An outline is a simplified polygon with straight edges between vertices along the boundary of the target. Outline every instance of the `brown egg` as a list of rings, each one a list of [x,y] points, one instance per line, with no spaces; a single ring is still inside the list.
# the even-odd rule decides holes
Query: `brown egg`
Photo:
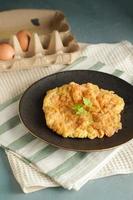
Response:
[[[12,59],[15,53],[14,49],[13,48],[10,44],[5,43],[1,43],[0,46],[0,60],[6,60],[4,61]]]
[[[19,31],[16,35],[20,44],[21,47],[23,51],[27,51],[29,46],[29,44],[31,37],[31,33],[29,31],[25,30],[20,30],[22,31]]]

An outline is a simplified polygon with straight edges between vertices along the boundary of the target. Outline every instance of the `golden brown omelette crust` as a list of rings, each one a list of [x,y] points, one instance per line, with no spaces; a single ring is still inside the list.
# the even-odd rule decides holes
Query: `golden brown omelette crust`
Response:
[[[43,110],[45,114],[46,123],[48,127],[58,134],[64,137],[81,138],[88,138],[93,139],[97,137],[101,138],[105,135],[111,137],[117,131],[122,128],[121,120],[121,116],[120,114],[124,107],[124,100],[112,91],[101,89],[96,85],[89,83],[84,84],[80,85],[76,83],[72,82],[70,83],[56,88],[48,91],[44,98],[43,105]],[[77,114],[73,108],[74,106],[80,104],[86,112],[82,114]],[[90,107],[83,104],[83,98],[88,99],[93,104]]]

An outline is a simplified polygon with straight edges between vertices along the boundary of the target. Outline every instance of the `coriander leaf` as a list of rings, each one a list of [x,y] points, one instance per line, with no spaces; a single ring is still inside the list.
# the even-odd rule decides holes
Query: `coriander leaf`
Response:
[[[78,110],[83,107],[81,104],[76,104],[71,108],[75,111],[79,111]]]
[[[83,107],[83,105],[79,104],[75,104],[72,108],[75,112],[77,115],[86,114],[87,112]]]
[[[76,114],[80,115],[85,114],[88,112],[82,107],[77,110],[79,111],[76,111]]]
[[[84,105],[91,107],[92,107],[92,102],[88,99],[83,97],[83,101]]]

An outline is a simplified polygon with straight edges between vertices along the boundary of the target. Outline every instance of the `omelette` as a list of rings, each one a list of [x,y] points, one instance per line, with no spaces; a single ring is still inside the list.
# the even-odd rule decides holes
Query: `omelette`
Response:
[[[43,102],[43,111],[45,115],[46,123],[48,127],[58,134],[65,138],[67,137],[74,138],[88,138],[92,139],[97,138],[102,138],[105,136],[110,137],[114,134],[118,132],[118,130],[122,128],[121,117],[121,113],[124,108],[124,100],[119,96],[112,91],[110,91],[100,88],[96,85],[92,84],[93,83],[78,84],[74,82],[70,82],[69,84],[66,84],[60,87],[57,87],[48,91],[45,96]]]

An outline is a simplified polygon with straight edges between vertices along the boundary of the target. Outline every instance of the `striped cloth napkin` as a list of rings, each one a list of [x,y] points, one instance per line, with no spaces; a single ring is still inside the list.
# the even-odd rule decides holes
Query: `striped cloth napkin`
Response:
[[[0,74],[0,99],[1,103],[0,108],[0,143],[6,152],[14,175],[25,193],[32,192],[43,188],[50,187],[61,186],[65,188],[78,190],[89,180],[111,175],[121,173],[129,173],[133,172],[133,140],[112,150],[97,152],[87,153],[63,150],[53,146],[49,145],[33,136],[27,131],[25,129],[21,123],[18,116],[18,103],[21,95],[26,88],[37,79],[52,73],[63,70],[83,69],[96,70],[112,74],[125,80],[132,84],[133,82],[133,71],[132,66],[133,60],[132,56],[133,48],[129,42],[125,41],[117,44],[108,44],[90,45],[86,47],[82,54],[82,57],[74,63],[65,68],[65,66],[55,66],[44,68],[39,68],[16,72],[11,72]]]

